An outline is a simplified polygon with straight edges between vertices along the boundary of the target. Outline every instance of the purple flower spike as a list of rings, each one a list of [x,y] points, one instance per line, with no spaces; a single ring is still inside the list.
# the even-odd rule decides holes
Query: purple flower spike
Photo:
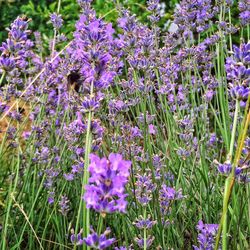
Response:
[[[218,162],[217,160],[214,160],[214,163],[217,164],[217,168],[220,173],[225,175],[229,175],[231,173],[232,169],[232,163],[231,165],[230,161],[225,161],[223,164]],[[241,174],[242,170],[241,168],[237,167],[235,169],[235,174],[237,177]]]
[[[55,193],[53,192],[49,192],[48,202],[49,204],[53,204],[54,203],[54,199]]]
[[[133,223],[137,228],[142,229],[150,229],[157,223],[156,221],[152,221],[149,215],[148,218],[144,219],[142,216],[138,216],[140,217]]]
[[[218,9],[213,8],[212,1],[210,0],[197,1],[195,0],[182,0],[181,2],[180,0],[180,5],[176,8],[174,18],[175,16],[174,22],[178,25],[180,30],[182,31],[186,31],[186,33],[190,32],[191,31],[195,31],[199,33],[204,31],[208,29],[209,27],[209,20],[211,20],[214,16],[217,13]]]
[[[144,249],[144,239],[140,234],[139,236],[135,238],[135,240],[138,245],[140,249]],[[155,238],[153,237],[155,236],[148,236],[146,240],[146,249],[150,249],[151,246]]]
[[[15,63],[14,59],[7,57],[0,57],[0,69],[1,69],[8,72],[9,71],[10,71],[15,67]]]
[[[57,14],[58,13],[54,13],[50,15],[50,19],[52,23],[54,28],[57,30],[59,30],[61,27],[63,23],[63,19],[62,19],[61,15]]]
[[[84,197],[88,208],[92,208],[100,213],[104,216],[108,213],[112,213],[117,211],[121,212],[125,212],[127,204],[125,190],[125,186],[128,181],[129,173],[131,162],[123,160],[121,154],[116,154],[110,153],[108,160],[105,158],[100,159],[97,155],[91,154],[90,157],[91,162],[89,166],[90,177],[89,180],[89,185],[86,186],[86,191]]]
[[[74,229],[73,230],[72,228],[71,233],[70,239],[72,243],[78,245],[76,246],[81,245],[84,243],[82,236],[83,231],[82,228],[78,234],[75,234]]]
[[[242,25],[245,26],[248,24],[250,24],[250,7],[249,0],[240,0],[238,4],[238,7],[240,12],[239,17]]]
[[[152,124],[150,124],[149,127],[149,134],[154,135],[158,132],[157,131],[154,125]]]
[[[108,239],[107,236],[111,232],[109,228],[107,228],[104,233],[99,236],[98,235],[92,228],[91,231],[92,233],[85,238],[83,239],[87,246],[89,246],[95,249],[101,249],[99,250],[105,249],[109,247],[114,243],[116,239],[114,238]]]
[[[194,250],[212,250],[214,249],[215,237],[217,233],[218,228],[218,224],[205,224],[200,220],[198,223],[197,228],[199,232],[198,237],[199,247],[195,246],[193,246],[194,248]]]
[[[67,197],[68,196],[61,196],[61,200],[59,202],[60,209],[59,210],[62,214],[62,215],[66,216],[68,212],[70,207],[69,206],[69,201]]]
[[[233,98],[234,97],[236,99],[240,100],[247,101],[248,97],[250,93],[250,88],[243,86],[235,86],[237,87],[233,87],[231,90],[231,94]]]
[[[171,212],[171,205],[174,201],[183,199],[185,197],[182,195],[182,191],[180,188],[177,192],[174,188],[170,187],[167,187],[164,183],[162,186],[162,187],[159,192],[159,198],[161,211],[162,215],[166,215]]]
[[[154,184],[152,179],[152,175],[151,171],[147,169],[145,174],[139,174],[135,177],[137,177],[135,194],[136,198],[141,205],[143,206],[147,206],[150,201],[151,201],[153,197],[153,193],[156,189],[156,184]]]

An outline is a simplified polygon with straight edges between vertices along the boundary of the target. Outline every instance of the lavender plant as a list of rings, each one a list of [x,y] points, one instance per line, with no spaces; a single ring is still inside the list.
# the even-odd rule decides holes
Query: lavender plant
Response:
[[[249,249],[249,181],[250,145],[249,134],[250,112],[250,50],[247,2],[239,1],[239,22],[232,23],[231,10],[236,5],[231,1],[202,1],[184,0],[177,4],[171,25],[174,29],[165,30],[157,26],[161,20],[160,1],[149,0],[145,9],[150,23],[143,23],[118,1],[114,1],[118,17],[114,24],[106,22],[104,17],[98,17],[92,6],[92,1],[77,1],[81,9],[72,40],[63,35],[64,18],[60,13],[61,2],[59,0],[57,12],[50,15],[54,31],[49,43],[50,54],[45,57],[43,51],[47,46],[40,33],[29,31],[29,19],[20,16],[9,27],[9,38],[1,45],[0,66],[0,165],[2,170],[0,174],[0,217],[1,249],[199,249]],[[241,36],[234,45],[235,36]]]

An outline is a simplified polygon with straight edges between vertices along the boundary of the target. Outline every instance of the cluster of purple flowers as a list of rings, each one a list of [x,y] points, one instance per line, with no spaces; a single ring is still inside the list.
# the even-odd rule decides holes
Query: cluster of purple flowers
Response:
[[[1,44],[0,49],[0,73],[6,75],[6,81],[10,84],[6,84],[3,89],[5,89],[5,99],[9,99],[13,96],[15,97],[21,94],[20,90],[27,84],[29,77],[33,75],[38,72],[41,67],[42,63],[40,58],[34,51],[34,43],[29,37],[31,32],[28,27],[30,20],[25,17],[18,17],[11,25],[8,29],[8,37],[6,41]],[[27,78],[26,82],[24,78]]]
[[[18,17],[11,25],[10,29],[8,29],[9,33],[8,39],[4,42],[2,44],[0,48],[1,53],[0,63],[1,61],[1,69],[7,72],[11,71],[16,67],[21,68],[19,69],[25,68],[27,67],[27,63],[29,62],[26,61],[27,55],[27,50],[28,50],[33,46],[33,42],[27,38],[30,33],[30,30],[28,30],[28,24],[29,20],[27,18],[23,17]]]
[[[62,27],[63,23],[63,19],[62,19],[61,15],[60,15],[56,13],[52,13],[50,16],[50,19],[52,23],[54,28],[57,30],[58,30]]]
[[[66,216],[70,208],[69,205],[69,201],[67,197],[68,196],[63,195],[60,200],[59,203],[60,210],[59,210],[62,214],[62,215]]]
[[[87,128],[87,121],[85,121],[83,117],[81,112],[77,112],[77,116],[75,120],[74,120],[69,124],[64,126],[64,130],[63,132],[65,139],[68,143],[70,149],[74,152],[76,156],[83,156],[83,155],[85,151],[84,147],[82,145],[82,141],[84,140]],[[92,145],[92,151],[97,151],[99,148],[102,142],[104,133],[104,127],[102,126],[100,121],[94,118],[91,122],[91,129],[93,142]]]
[[[135,193],[137,199],[140,205],[145,206],[147,206],[152,199],[153,198],[153,194],[156,189],[156,185],[157,184],[153,183],[151,170],[147,169],[144,174],[138,174],[137,177]]]
[[[90,159],[91,161],[89,166],[89,170],[90,174],[89,183],[85,188],[84,199],[86,203],[88,208],[92,208],[101,213],[104,217],[108,213],[112,213],[117,211],[122,212],[126,212],[127,201],[126,200],[127,195],[125,192],[125,185],[127,184],[130,171],[131,162],[123,160],[122,156],[119,154],[110,154],[108,159],[104,158],[100,159],[97,155],[91,154]]]
[[[143,238],[140,234],[139,236],[135,238],[135,240],[140,249],[145,249],[144,246],[145,242],[144,244],[144,236]],[[155,238],[154,236],[148,236],[146,240],[146,249],[150,249],[150,246],[151,248],[153,242]]]
[[[164,184],[163,184],[161,189],[159,191],[159,200],[162,217],[162,222],[163,226],[167,226],[171,223],[168,218],[171,213],[172,208],[173,204],[175,201],[183,199],[185,197],[182,195],[182,191],[181,189],[177,191],[176,192],[175,188],[169,187]],[[167,220],[166,218],[167,216]]]
[[[241,106],[245,106],[245,104],[247,100],[250,93],[250,66],[249,68],[250,62],[250,44],[249,42],[246,44],[242,44],[238,47],[234,46],[234,53],[232,57],[227,58],[226,64],[227,78],[229,81],[230,90],[231,96],[235,99],[241,100],[240,101]]]
[[[198,222],[197,229],[199,233],[198,236],[198,240],[199,246],[193,246],[194,248],[194,250],[213,250],[214,248],[215,238],[218,228],[218,224],[204,224],[201,220]]]
[[[114,55],[115,51],[115,42],[113,37],[114,31],[111,24],[106,24],[103,20],[95,18],[95,15],[91,15],[82,14],[79,20],[76,25],[76,31],[74,34],[74,41],[70,48],[69,47],[68,52],[75,60],[75,64],[80,66],[78,70],[81,75],[82,79],[82,88],[90,94],[92,87],[95,93],[110,86],[119,69],[122,65],[119,60],[118,61]]]
[[[148,17],[152,24],[153,24],[157,23],[160,19],[160,1],[158,0],[148,0],[147,3],[147,7],[148,11],[152,12],[151,13]]]
[[[74,230],[71,230],[71,235],[70,239],[72,243],[78,245],[78,246],[83,244],[84,243],[88,246],[94,249],[97,249],[102,250],[107,248],[111,246],[116,240],[115,238],[107,238],[107,237],[111,232],[111,231],[108,227],[104,232],[104,233],[99,236],[93,229],[92,227],[91,230],[91,234],[86,237],[87,238],[82,238],[82,230],[76,235],[74,232]]]
[[[138,229],[142,230],[146,230],[147,232],[152,229],[152,228],[157,222],[152,220],[149,215],[148,218],[143,218],[142,216],[138,216],[140,217],[133,223]],[[146,239],[139,234],[138,237],[135,237],[135,240],[138,246],[142,249],[144,248],[145,242],[143,241],[146,241],[146,248],[149,249],[150,249],[151,246],[155,238],[155,237],[149,234],[148,234]]]
[[[180,130],[179,137],[180,140],[182,145],[178,148],[177,153],[180,157],[184,160],[191,156],[191,153],[195,152],[198,157],[199,155],[199,150],[197,142],[197,138],[194,135],[194,120],[195,118],[193,117],[194,115],[190,116],[185,116],[183,119],[177,120]]]
[[[250,24],[250,5],[249,0],[240,0],[238,4],[238,6],[240,13],[239,17],[242,25],[244,26]]]
[[[214,16],[214,15],[218,13],[218,7],[213,6],[213,4],[211,0],[205,0],[200,1],[192,0],[181,0],[180,5],[176,8],[175,17],[175,22],[178,26],[180,30],[185,32],[186,33],[191,31],[195,31],[199,33],[203,32],[209,28],[209,20],[211,20]]]
[[[108,239],[107,236],[111,232],[109,228],[107,228],[104,233],[99,236],[98,237],[97,233],[92,230],[92,234],[90,234],[86,239],[85,237],[84,241],[88,247],[89,246],[95,249],[99,249],[101,250],[110,247],[116,240],[117,239],[113,238]]]
[[[157,223],[156,221],[152,221],[149,215],[147,219],[146,217],[146,219],[141,216],[133,223],[138,229],[150,229]]]
[[[227,161],[222,164],[218,162],[216,160],[213,162],[217,164],[217,168],[220,173],[228,176],[232,171],[233,166],[232,165],[230,161]],[[238,176],[241,174],[242,170],[241,168],[237,167],[236,167],[235,171],[235,175]]]

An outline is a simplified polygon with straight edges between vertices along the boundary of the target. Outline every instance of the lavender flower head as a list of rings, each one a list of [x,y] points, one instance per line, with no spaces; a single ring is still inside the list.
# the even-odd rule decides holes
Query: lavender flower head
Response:
[[[240,0],[238,4],[238,7],[240,12],[239,17],[242,25],[245,26],[249,24],[250,24],[250,4],[249,0]]]
[[[77,1],[79,5],[85,12],[89,10],[90,10],[91,6],[91,4],[93,0],[77,0]]]
[[[181,31],[195,31],[199,33],[204,31],[208,29],[209,27],[209,20],[211,20],[215,14],[217,10],[213,8],[212,1],[210,0],[197,1],[195,0],[183,0],[179,3],[181,4],[176,8],[174,17],[175,15],[174,23],[176,23],[179,27]]]
[[[104,233],[99,236],[98,235],[91,227],[91,231],[92,233],[85,238],[83,239],[87,246],[90,246],[91,248],[98,249],[100,250],[105,249],[109,247],[114,243],[116,239],[115,238],[111,238],[109,239],[106,237],[110,234],[111,230],[108,228],[106,229]]]
[[[62,197],[61,195],[61,198],[59,202],[60,209],[59,211],[65,216],[66,216],[70,208],[69,205],[69,201],[67,197],[68,196],[63,195]]]
[[[204,224],[201,220],[198,222],[197,229],[199,232],[198,237],[199,247],[195,246],[193,246],[194,248],[194,250],[213,250],[214,248],[215,238],[218,228],[218,224]]]
[[[243,106],[247,99],[250,93],[250,42],[246,43],[248,44],[241,44],[240,47],[234,46],[234,53],[232,57],[227,58],[225,68],[226,66],[227,77],[229,84],[231,95],[234,99],[237,99],[241,101]]]
[[[239,84],[240,83],[245,84],[243,83],[249,84],[250,80],[250,71],[249,67],[250,61],[250,43],[244,44],[244,43],[239,46],[241,47],[234,46],[233,56],[227,58],[226,64],[227,78],[230,81],[235,81]]]
[[[154,184],[152,178],[152,174],[150,170],[148,169],[147,168],[146,173],[142,174],[139,174],[135,177],[137,177],[135,193],[136,198],[141,205],[143,206],[147,206],[150,201],[151,201],[153,197],[153,193],[156,189],[156,184]]]
[[[138,219],[136,219],[136,220],[133,224],[139,229],[147,229],[147,230],[152,228],[157,222],[158,221],[154,221],[150,219],[152,218],[149,216],[146,219],[141,216],[140,215]]]
[[[127,184],[128,180],[131,163],[130,161],[125,161],[120,154],[110,153],[108,160],[105,158],[100,159],[99,157],[93,154],[90,155],[90,159],[89,172],[90,172],[89,185],[87,185],[84,197],[88,208],[92,208],[101,213],[104,217],[108,213],[112,213],[117,211],[122,212],[126,211],[127,202],[126,200],[127,194],[125,194],[125,185]]]
[[[58,30],[62,27],[63,21],[62,16],[56,13],[52,13],[50,16],[50,20],[54,28],[54,29]]]
[[[103,89],[107,88],[112,82],[116,74],[117,68],[119,64],[116,60],[116,58],[112,55],[113,51],[114,41],[113,36],[114,30],[111,23],[106,24],[103,20],[99,19],[91,15],[89,16],[82,14],[79,20],[76,25],[76,31],[74,34],[74,41],[71,47],[68,51],[76,60],[75,64],[79,64],[80,68],[79,71],[81,74],[83,81],[83,86],[85,90],[89,90],[92,83],[94,87],[94,92]]]
[[[28,24],[30,20],[25,17],[17,17],[11,25],[10,28],[7,29],[8,33],[8,38],[5,43],[4,41],[0,47],[1,56],[0,57],[0,69],[7,71],[11,71],[14,67],[15,66],[19,68],[25,68],[28,64],[26,60],[25,59],[31,55],[28,51],[32,46],[33,48],[33,42],[27,38],[30,33],[30,30],[28,30]]]
[[[164,217],[168,217],[172,210],[172,206],[175,201],[183,199],[184,197],[182,194],[182,189],[176,190],[174,188],[166,186],[164,183],[159,191],[159,197],[160,209],[162,216],[162,224],[164,227],[169,225],[170,223],[170,221]]]
[[[140,234],[137,238],[136,236],[135,239],[134,239],[137,244],[138,245],[140,249],[144,249],[144,236],[143,238]],[[151,245],[152,245],[155,238],[154,236],[148,236],[146,239],[146,249],[151,249]]]
[[[83,244],[84,242],[82,236],[83,230],[82,228],[78,234],[77,235],[74,231],[74,229],[71,229],[71,234],[70,239],[72,243],[77,245],[78,246]]]
[[[219,173],[227,176],[232,172],[233,167],[230,161],[228,160],[223,163],[220,163],[216,160],[214,160],[213,163],[217,165],[217,170],[218,168]],[[235,170],[235,176],[239,178],[242,173],[242,169],[240,167],[236,167]]]
[[[148,11],[152,12],[153,13],[149,16],[149,20],[153,23],[155,23],[159,21],[160,17],[160,7],[159,0],[148,0],[147,3],[147,7]]]

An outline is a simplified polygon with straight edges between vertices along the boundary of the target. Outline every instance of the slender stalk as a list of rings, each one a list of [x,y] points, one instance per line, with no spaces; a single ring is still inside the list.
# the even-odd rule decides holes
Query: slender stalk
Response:
[[[99,215],[98,223],[97,230],[97,234],[100,235],[102,231],[103,221],[103,216],[101,215]]]
[[[6,71],[3,71],[3,72],[0,79],[0,86],[1,86],[4,78],[6,74]]]
[[[234,50],[232,48],[232,36],[230,32],[229,37],[229,41],[230,51]],[[231,9],[230,7],[228,11],[229,21],[230,26],[232,22],[231,21]]]
[[[230,147],[229,156],[228,156],[230,161],[231,161],[233,152],[234,145],[235,141],[236,133],[237,124],[239,109],[240,107],[239,100],[236,100],[235,111],[233,124],[232,133],[230,144]]]
[[[143,232],[144,244],[143,249],[146,250],[147,248],[147,236],[146,227],[144,227]],[[146,221],[146,207],[144,207],[144,218]]]
[[[56,38],[57,34],[57,30],[58,29],[54,28],[54,35],[52,44],[52,48],[51,57],[53,58],[55,50]],[[61,0],[58,0],[57,14],[59,14],[61,5]]]
[[[90,230],[90,212],[88,208],[86,207],[86,203],[84,202],[83,204],[83,197],[85,190],[85,186],[88,184],[89,174],[88,168],[89,164],[89,156],[91,151],[92,143],[91,125],[92,115],[92,111],[89,111],[88,114],[87,128],[86,137],[85,156],[84,159],[84,167],[83,184],[81,192],[80,203],[78,211],[76,226],[75,231],[77,232],[79,228],[79,223],[81,216],[82,208],[83,206],[83,215],[84,231],[84,235],[86,238],[89,234]],[[94,95],[93,94],[93,82],[91,83],[90,96]],[[73,248],[76,249],[76,243]],[[86,248],[89,249],[89,247]]]
[[[226,248],[227,242],[226,237],[227,239],[227,208],[230,195],[229,192],[230,184],[232,176],[231,175],[226,179],[225,186],[224,196],[223,203],[223,213],[221,218],[220,227],[219,225],[218,235],[216,241],[216,245],[215,249],[217,249],[219,245],[219,243],[221,231],[223,231],[222,244],[223,250],[227,249]],[[230,148],[228,157],[231,162],[233,151],[233,149],[235,141],[236,132],[238,115],[239,111],[239,102],[237,99],[236,104],[234,117],[232,133],[230,144]]]
[[[40,249],[44,250],[44,249],[39,238],[36,233],[34,229],[34,228],[29,220],[28,216],[27,215],[23,209],[16,201],[13,193],[12,192],[11,197],[15,203],[14,206],[18,207],[18,208],[21,212],[25,218],[25,219],[29,225],[38,243],[39,243]]]
[[[51,56],[52,58],[54,56],[55,46],[56,37],[57,33],[57,31],[54,27],[54,34],[52,43]]]
[[[61,0],[58,0],[58,2],[57,13],[59,14],[61,6]]]
[[[5,218],[3,231],[2,248],[0,249],[5,250],[6,248],[8,243],[7,240],[7,236],[9,223],[9,219],[11,215],[11,210],[13,203],[12,195],[16,193],[16,189],[18,184],[19,173],[20,169],[20,149],[18,153],[18,158],[16,164],[14,161],[13,164],[13,170],[12,168],[13,173],[15,172],[15,178],[13,183],[11,180],[8,196],[9,200],[8,201],[8,206],[6,212],[6,216]],[[14,167],[16,167],[16,172],[15,170],[14,172]],[[13,189],[12,187],[13,184]]]
[[[215,250],[218,250],[220,238],[222,230],[223,230],[223,241],[222,239],[223,247],[222,245],[223,250],[226,250],[226,233],[223,229],[226,224],[226,220],[227,212],[229,201],[233,188],[235,181],[235,170],[237,166],[240,159],[240,158],[244,144],[247,133],[248,127],[250,123],[250,112],[249,110],[246,119],[244,123],[244,128],[241,135],[240,134],[241,139],[237,148],[236,154],[231,173],[230,174],[226,180],[225,187],[223,203],[223,211],[220,223],[215,246]],[[232,138],[233,140],[233,135]]]
[[[248,126],[250,122],[250,111],[248,111],[250,103],[250,94],[249,96],[246,104],[245,111],[245,112],[241,127],[237,144],[238,146],[235,157],[233,165],[232,173],[235,173],[235,169],[239,162],[241,154],[244,144],[247,132]]]
[[[88,119],[87,131],[86,142],[85,156],[84,167],[84,187],[83,189],[85,193],[85,185],[89,184],[88,183],[89,175],[88,169],[89,163],[89,155],[91,150],[92,144],[91,126],[92,112],[89,112]],[[86,237],[89,233],[90,229],[90,213],[89,209],[86,208],[86,203],[84,203],[84,212],[86,212],[86,217],[84,221],[85,223],[85,233]],[[84,218],[85,217],[85,213],[83,213]]]

